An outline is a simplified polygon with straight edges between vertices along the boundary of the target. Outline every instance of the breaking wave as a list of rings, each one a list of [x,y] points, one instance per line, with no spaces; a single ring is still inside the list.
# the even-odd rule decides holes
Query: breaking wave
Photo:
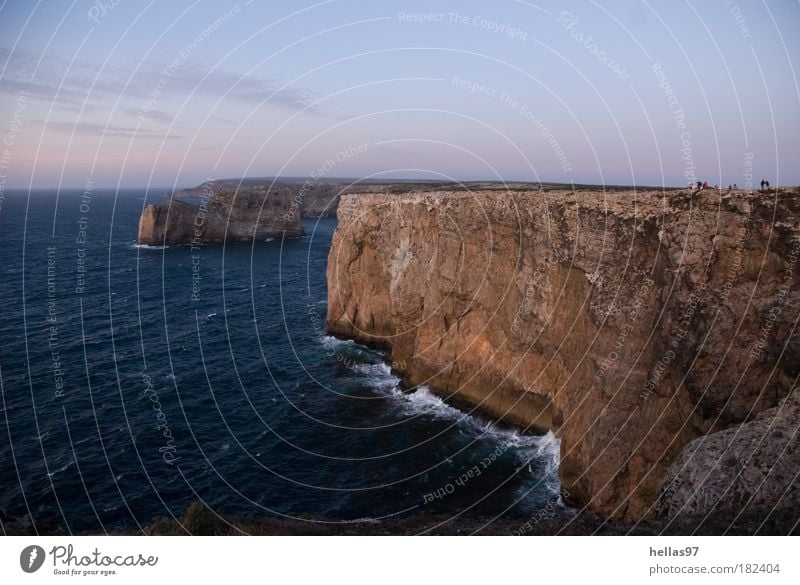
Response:
[[[356,373],[367,377],[366,383],[377,392],[395,399],[403,414],[410,417],[423,415],[451,421],[474,440],[485,441],[497,446],[504,452],[513,453],[521,465],[527,464],[527,470],[538,482],[543,482],[547,490],[557,496],[560,491],[560,482],[558,478],[558,471],[560,460],[560,440],[551,430],[542,435],[526,433],[462,411],[450,405],[424,385],[407,392],[402,389],[401,380],[385,362],[374,364],[359,364],[350,368]],[[344,341],[333,338],[338,343],[359,347],[352,341]]]

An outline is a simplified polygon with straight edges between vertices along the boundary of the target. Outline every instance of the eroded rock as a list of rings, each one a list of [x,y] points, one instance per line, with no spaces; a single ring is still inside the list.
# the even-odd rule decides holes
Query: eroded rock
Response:
[[[797,514],[800,495],[800,390],[795,390],[778,406],[764,411],[751,421],[695,439],[685,447],[678,459],[669,467],[657,507],[660,516],[667,518],[679,516],[700,517],[719,515],[733,519],[739,515],[791,512]]]
[[[158,245],[217,243],[228,241],[249,241],[284,236],[291,237],[303,235],[303,228],[299,213],[292,213],[292,195],[289,189],[268,190],[254,190],[216,193],[208,202],[201,205],[193,205],[174,199],[162,204],[148,204],[140,217],[137,241],[141,244]]]

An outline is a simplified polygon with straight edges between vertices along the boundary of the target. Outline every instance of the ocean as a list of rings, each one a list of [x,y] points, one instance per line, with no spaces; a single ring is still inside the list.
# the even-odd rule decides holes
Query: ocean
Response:
[[[524,519],[558,505],[558,442],[552,435],[524,434],[448,405],[425,387],[404,389],[379,352],[325,334],[327,256],[336,219],[304,219],[305,237],[240,244],[158,247],[136,245],[137,220],[146,201],[160,201],[163,191],[90,189],[86,191],[7,191],[0,203],[0,336],[0,510],[8,517],[35,519],[66,532],[138,531],[156,516],[179,517],[193,500],[201,500],[220,513],[242,516],[275,516],[334,523],[423,513]]]

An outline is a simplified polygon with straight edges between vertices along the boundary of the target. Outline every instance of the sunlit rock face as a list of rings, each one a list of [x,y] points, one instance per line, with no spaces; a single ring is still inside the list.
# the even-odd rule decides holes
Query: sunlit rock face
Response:
[[[554,429],[561,440],[560,481],[571,502],[611,517],[635,520],[652,513],[669,466],[683,456],[689,465],[709,465],[704,459],[692,459],[683,449],[698,437],[740,425],[776,405],[789,394],[800,370],[800,342],[794,330],[800,304],[797,257],[800,250],[798,193],[784,192],[765,194],[706,190],[608,194],[600,192],[427,192],[401,195],[369,194],[342,197],[338,211],[338,224],[329,257],[327,327],[331,333],[384,347],[392,361],[406,365],[405,378],[410,385],[426,385],[441,394],[528,429]]]

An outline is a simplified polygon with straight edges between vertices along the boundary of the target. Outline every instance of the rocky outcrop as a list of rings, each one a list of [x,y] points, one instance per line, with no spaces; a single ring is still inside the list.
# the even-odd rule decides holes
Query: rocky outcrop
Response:
[[[238,179],[223,179],[208,181],[196,187],[181,190],[175,197],[179,199],[208,199],[222,192],[232,192],[237,190],[258,191],[264,192],[283,189],[290,191],[291,203],[288,212],[292,216],[296,214],[303,218],[335,217],[340,194],[345,193],[363,191],[364,187],[354,186],[346,182],[321,182],[310,180],[278,180],[267,178],[240,178]]]
[[[561,441],[560,479],[572,502],[614,518],[637,520],[651,513],[668,469],[692,440],[740,424],[777,405],[791,390],[800,372],[800,341],[794,330],[800,307],[797,258],[800,251],[800,199],[796,192],[762,194],[672,191],[611,195],[598,192],[418,193],[391,197],[368,194],[342,197],[338,213],[339,222],[329,257],[327,327],[331,333],[387,348],[393,362],[406,364],[405,379],[411,385],[426,384],[444,396],[467,402],[502,419],[532,430],[556,429]]]
[[[299,214],[292,214],[292,193],[288,189],[268,190],[257,190],[217,193],[206,203],[195,205],[173,199],[163,204],[148,204],[140,217],[137,240],[140,244],[155,245],[218,243],[229,241],[249,241],[284,236],[291,237],[303,235],[303,228]]]
[[[783,515],[790,514],[797,515],[800,491],[800,391],[796,389],[779,406],[766,410],[749,422],[695,439],[684,450],[668,471],[657,506],[660,517],[671,518],[681,515],[693,517],[721,516],[733,519],[740,515],[746,516],[761,512]]]

